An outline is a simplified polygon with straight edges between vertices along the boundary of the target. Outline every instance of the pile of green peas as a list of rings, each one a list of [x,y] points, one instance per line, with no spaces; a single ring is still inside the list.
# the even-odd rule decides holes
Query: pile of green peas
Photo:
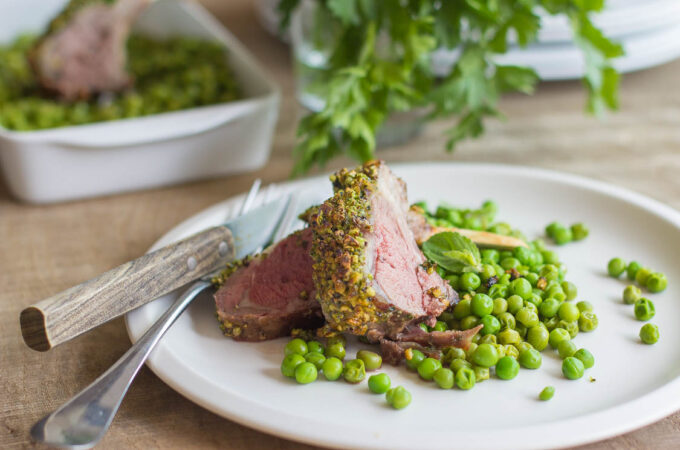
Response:
[[[442,314],[433,328],[422,325],[426,331],[467,330],[482,324],[482,330],[476,335],[467,351],[454,348],[446,350],[439,366],[433,361],[419,360],[425,356],[414,350],[412,359],[407,355],[407,366],[417,371],[423,379],[432,379],[442,387],[448,386],[452,375],[455,385],[462,389],[473,387],[475,383],[489,378],[490,368],[499,379],[508,380],[517,376],[520,367],[537,370],[542,364],[541,352],[550,346],[557,351],[563,360],[563,372],[568,379],[581,378],[584,370],[592,366],[594,359],[586,349],[579,349],[572,340],[580,332],[591,332],[598,327],[598,319],[590,302],[577,300],[578,288],[565,278],[567,270],[555,252],[547,249],[541,240],[534,240],[529,246],[502,251],[491,249],[481,250],[481,271],[458,274],[448,272],[438,267],[438,271],[460,295],[460,302]],[[493,224],[492,220],[497,208],[493,202],[485,202],[479,210],[457,210],[441,205],[429,219],[438,226],[464,226],[466,217],[484,215],[487,225],[477,229],[524,238],[522,234],[506,224]],[[573,224],[570,240],[586,238],[588,231],[583,224]],[[467,369],[459,378],[458,371]],[[446,373],[446,364],[453,373]],[[426,204],[420,203],[420,207],[426,210]],[[560,352],[558,345],[565,340]],[[419,363],[426,364],[423,369]]]
[[[223,45],[218,42],[187,37],[176,37],[160,40],[133,33],[127,42],[128,60],[128,69],[135,82],[133,88],[112,96],[103,101],[98,97],[88,101],[64,102],[45,94],[34,74],[27,56],[35,43],[36,36],[23,36],[6,45],[0,45],[0,127],[17,131],[29,131],[143,116],[232,101],[241,97],[241,89],[228,62]]]
[[[545,229],[546,235],[554,241],[558,245],[563,245],[570,242],[584,240],[589,234],[589,229],[584,223],[576,223],[568,227],[558,222],[551,222]]]
[[[309,384],[317,379],[320,371],[328,381],[336,381],[342,377],[346,382],[354,384],[359,383],[365,379],[367,371],[374,371],[380,369],[382,365],[382,357],[377,353],[367,350],[359,350],[356,355],[356,359],[344,361],[346,354],[346,340],[341,334],[327,339],[327,346],[316,340],[306,341],[300,338],[295,338],[289,341],[284,348],[284,358],[281,364],[281,372],[284,376],[295,379],[298,384]],[[368,377],[368,387],[371,392],[378,394],[386,394],[386,402],[395,409],[404,409],[411,401],[411,394],[401,386],[391,389],[391,380],[385,372]]]
[[[625,272],[628,279],[635,282],[640,286],[645,287],[650,293],[658,293],[665,290],[668,283],[666,275],[659,272],[655,272],[635,261],[626,264],[624,260],[618,257],[614,257],[608,263],[607,270],[610,276],[618,279]],[[634,305],[634,314],[636,319],[642,321],[647,321],[653,318],[655,314],[655,305],[650,299],[643,297],[641,289],[637,286],[631,284],[625,287],[623,293],[622,298],[624,303]],[[651,324],[644,324],[640,330],[639,335],[642,342],[649,345],[655,344],[659,338],[659,331],[658,326]]]
[[[635,282],[641,287],[645,288],[652,293],[658,293],[664,291],[668,285],[668,281],[666,275],[660,272],[656,272],[649,268],[641,266],[636,260],[626,264],[624,260],[618,257],[614,257],[608,262],[607,269],[609,275],[614,278],[619,278],[625,272],[628,279]]]

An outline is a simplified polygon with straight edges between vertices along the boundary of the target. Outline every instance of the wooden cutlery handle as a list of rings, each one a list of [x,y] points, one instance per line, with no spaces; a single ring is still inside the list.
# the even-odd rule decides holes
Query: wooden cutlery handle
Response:
[[[234,257],[234,240],[231,232],[225,225],[209,229],[117,267],[99,276],[28,307],[21,312],[20,321],[23,338],[27,345],[36,350],[45,351],[186,284],[214,270]]]

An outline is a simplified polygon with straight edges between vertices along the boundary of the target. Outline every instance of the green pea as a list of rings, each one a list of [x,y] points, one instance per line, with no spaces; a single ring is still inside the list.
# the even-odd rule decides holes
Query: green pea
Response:
[[[516,347],[512,344],[505,344],[507,345],[502,345],[504,352],[503,352],[505,356],[509,356],[514,358],[517,359],[519,358],[519,352]]]
[[[509,312],[505,312],[498,316],[499,324],[500,322],[501,329],[515,329],[516,325],[516,321],[514,316]]]
[[[497,340],[496,336],[492,334],[490,334],[482,336],[478,342],[478,344],[496,344]]]
[[[365,366],[363,361],[359,359],[355,359],[353,360],[347,361],[343,370],[343,377],[347,382],[355,384],[360,382],[364,379],[366,375]]]
[[[293,354],[298,354],[303,356],[309,352],[308,348],[307,343],[303,340],[299,338],[295,338],[287,343],[284,349],[284,354],[287,356]]]
[[[584,373],[584,365],[582,361],[574,357],[571,356],[564,359],[562,363],[562,373],[567,379],[574,380],[578,379],[582,377]]]
[[[543,260],[544,264],[551,264],[551,265],[559,263],[559,258],[556,252],[549,250],[545,250],[540,252],[543,257]]]
[[[338,342],[329,344],[325,351],[326,358],[333,357],[341,360],[345,359],[346,351],[342,343]]]
[[[480,277],[476,274],[472,272],[468,272],[460,275],[459,283],[460,287],[464,290],[473,291],[479,287],[481,283]]]
[[[521,340],[520,334],[515,330],[510,328],[506,328],[498,334],[498,338],[499,342],[503,345],[516,344],[520,342]]]
[[[411,403],[412,399],[411,393],[401,386],[387,390],[386,397],[387,401],[389,405],[398,410],[402,409],[406,407]]]
[[[521,342],[518,344],[514,344],[520,354],[524,351],[533,348],[528,342]]]
[[[454,308],[453,312],[454,318],[460,320],[471,315],[472,314],[471,309],[471,299],[463,299],[458,302]]]
[[[475,373],[473,369],[467,367],[463,367],[455,373],[455,383],[458,388],[462,390],[468,390],[474,387],[476,381],[476,377]]]
[[[454,359],[466,359],[466,354],[464,350],[460,348],[454,347],[450,347],[445,350],[444,355],[442,359],[442,365],[450,365]]]
[[[560,305],[558,312],[558,316],[563,320],[570,322],[576,321],[580,316],[580,312],[578,308],[575,304],[571,303],[567,303],[565,302]]]
[[[453,371],[447,368],[440,368],[433,374],[433,379],[438,386],[442,389],[451,389],[454,385],[454,375]]]
[[[424,332],[428,333],[430,332],[430,328],[424,323],[419,323],[418,325]]]
[[[472,298],[471,303],[471,309],[472,313],[481,318],[492,313],[493,307],[493,302],[492,298],[485,294],[478,293]]]
[[[653,293],[657,293],[662,291],[666,289],[668,283],[667,279],[665,275],[661,273],[651,273],[647,279],[645,284],[648,290]]]
[[[481,257],[483,262],[487,264],[492,263],[498,263],[500,259],[499,258],[499,253],[497,250],[493,249],[485,249],[480,251]]]
[[[616,278],[620,277],[622,273],[626,270],[626,263],[620,258],[616,257],[611,259],[608,263],[607,270],[610,276]]]
[[[643,267],[637,270],[635,280],[640,286],[646,286],[647,279],[648,279],[651,274],[652,273],[650,269],[645,267]]]
[[[343,368],[343,364],[341,360],[337,358],[333,357],[328,357],[323,363],[321,369],[326,379],[330,381],[334,381],[338,379],[342,374]]]
[[[526,339],[536,350],[541,351],[547,347],[549,340],[549,332],[545,326],[535,326],[529,328],[527,332],[527,337]]]
[[[284,357],[281,366],[281,372],[284,376],[289,377],[294,377],[297,366],[301,364],[306,362],[305,358],[301,355],[297,353],[293,353]]]
[[[484,327],[480,331],[482,335],[494,335],[499,331],[501,327],[500,323],[498,319],[492,315],[487,315],[482,318],[480,322]]]
[[[508,292],[508,287],[507,285],[499,284],[495,284],[488,290],[488,295],[492,297],[492,298],[501,297],[506,297]]]
[[[564,225],[556,221],[554,221],[547,225],[545,229],[545,232],[548,237],[554,237],[555,231],[560,228],[564,228]]]
[[[448,328],[446,322],[442,321],[437,321],[432,331],[441,331],[439,332],[446,331]]]
[[[477,347],[472,355],[471,360],[472,363],[483,367],[491,367],[495,365],[498,360],[498,352],[495,346],[488,344],[482,344]]]
[[[385,373],[381,373],[374,375],[370,376],[368,380],[368,387],[371,392],[377,394],[384,394],[389,390],[391,383],[389,376]]]
[[[539,399],[542,401],[547,401],[553,398],[555,392],[555,388],[552,386],[547,386],[541,391],[539,395]]]
[[[468,316],[461,320],[461,329],[464,330],[472,329],[478,325],[480,319],[476,316],[471,316]]]
[[[510,283],[510,288],[514,295],[519,295],[522,299],[526,300],[530,298],[532,294],[532,288],[531,283],[524,278],[518,278]]]
[[[568,357],[573,356],[577,349],[576,345],[573,341],[569,340],[564,340],[559,343],[558,347],[558,351],[560,358],[564,359]]]
[[[502,267],[506,270],[510,270],[514,268],[516,269],[520,264],[520,261],[513,257],[507,257],[503,259],[502,259],[500,263],[501,267]]]
[[[537,325],[539,321],[537,313],[531,308],[527,306],[525,306],[517,312],[515,316],[517,321],[526,327],[531,327]]]
[[[586,301],[579,301],[576,305],[580,312],[582,317],[584,312],[593,312],[594,308],[592,304],[590,302]]]
[[[482,281],[486,281],[495,276],[496,276],[496,272],[494,266],[489,264],[482,264],[482,269],[479,275]]]
[[[556,328],[557,328],[559,322],[559,318],[556,316],[553,317],[548,319],[543,322],[549,332]]]
[[[366,370],[371,371],[376,370],[380,368],[382,364],[382,359],[380,355],[374,352],[366,350],[361,350],[356,353],[356,358],[363,361]]]
[[[323,364],[326,359],[323,354],[315,352],[310,352],[305,355],[305,360],[315,365],[315,366],[319,371],[321,369]]]
[[[660,333],[659,335],[659,330],[658,326],[650,323],[647,323],[641,327],[639,334],[641,341],[646,344],[651,345],[656,343],[659,339]]]
[[[513,252],[513,256],[522,264],[528,264],[528,262],[531,258],[532,249],[525,247],[516,247]]]
[[[313,352],[317,353],[324,354],[324,348],[322,344],[320,342],[316,341],[310,341],[308,342],[307,343],[308,353],[312,353]]]
[[[530,304],[536,307],[535,311],[538,313],[538,307],[542,304],[543,300],[540,294],[538,293],[532,293],[532,294],[526,301],[526,306],[530,306],[528,305]]]
[[[539,275],[537,273],[529,272],[525,277],[531,284],[535,288],[539,279]]]
[[[327,346],[329,346],[339,344],[344,347],[347,343],[345,336],[341,334],[338,334],[327,338]]]
[[[475,376],[475,382],[481,382],[490,378],[490,369],[485,367],[478,366],[474,366],[473,369]]]
[[[405,352],[405,362],[408,368],[412,370],[417,370],[418,366],[424,361],[426,357],[421,351],[414,349],[407,349]]]
[[[482,337],[480,333],[476,333],[471,339],[472,343],[479,344]]]
[[[566,330],[569,334],[572,339],[578,334],[580,330],[579,328],[578,321],[569,322],[564,320],[560,320],[557,326]]]
[[[318,372],[314,364],[310,362],[306,362],[298,365],[295,369],[295,377],[296,381],[300,384],[308,384],[316,380]]]
[[[551,298],[547,298],[539,307],[539,311],[541,315],[545,318],[551,318],[556,316],[561,305],[561,303],[557,299]]]
[[[582,223],[576,223],[572,225],[571,226],[571,230],[573,238],[575,241],[579,241],[584,239],[588,236],[589,232],[589,229]]]
[[[562,227],[554,230],[553,235],[553,239],[557,245],[563,245],[572,241],[573,239],[573,235],[571,229],[566,227]]]
[[[508,312],[509,312],[514,315],[515,314],[524,306],[524,299],[518,295],[511,295],[507,300],[508,308]]]
[[[495,372],[497,376],[501,379],[506,380],[510,380],[515,378],[519,372],[520,364],[513,358],[508,356],[504,356],[497,361],[495,368]]]
[[[502,298],[495,298],[493,301],[493,309],[492,314],[496,316],[497,316],[507,311],[508,307],[508,304],[506,299]]]
[[[575,284],[572,283],[568,281],[565,281],[561,283],[561,287],[565,295],[567,300],[572,300],[576,298],[578,294],[578,290]]]
[[[573,356],[578,359],[583,363],[585,369],[588,369],[594,366],[594,357],[591,352],[584,348],[581,348],[575,352]]]
[[[560,342],[572,339],[569,333],[566,329],[560,328],[555,328],[550,332],[549,337],[549,344],[553,349],[557,349]]]
[[[634,313],[637,320],[643,321],[647,321],[654,317],[655,313],[655,307],[652,301],[643,297],[637,300],[634,305]]]
[[[641,289],[634,285],[629,285],[624,288],[623,295],[623,302],[626,304],[633,304],[640,298],[642,294]]]
[[[588,311],[583,311],[581,315],[578,320],[578,326],[580,331],[586,332],[590,332],[596,329],[598,325],[599,321],[596,314],[592,312]]]
[[[492,345],[496,348],[498,356],[499,359],[505,356],[506,356],[505,351],[505,345],[498,344],[494,344]]]
[[[432,380],[435,372],[442,367],[440,360],[434,358],[428,357],[419,365],[417,371],[421,378],[428,381]]]
[[[541,367],[542,361],[542,356],[540,352],[536,349],[530,348],[520,353],[519,358],[519,362],[522,367],[529,369],[537,369]]]
[[[637,261],[633,261],[628,264],[628,265],[626,269],[627,276],[629,280],[634,281],[635,281],[637,272],[641,267],[641,266]]]
[[[457,358],[451,361],[450,367],[453,371],[454,373],[461,369],[461,368],[466,367],[471,368],[472,364],[468,361],[464,359]]]
[[[459,290],[459,282],[460,276],[458,275],[453,274],[451,275],[446,275],[444,278],[454,290]]]

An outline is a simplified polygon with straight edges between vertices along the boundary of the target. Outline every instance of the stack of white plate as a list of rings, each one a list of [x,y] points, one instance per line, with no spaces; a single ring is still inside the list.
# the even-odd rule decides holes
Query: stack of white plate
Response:
[[[595,24],[604,31],[605,35],[622,44],[626,52],[625,56],[615,60],[614,65],[620,72],[629,72],[659,65],[680,57],[680,0],[608,0],[606,9],[601,13],[593,17]],[[582,77],[584,69],[583,53],[573,44],[571,29],[564,17],[553,17],[546,14],[542,16],[542,26],[537,43],[523,49],[516,47],[511,49],[499,59],[499,63],[533,67],[543,80],[573,79]],[[279,0],[258,0],[257,5],[260,18],[264,26],[273,33],[278,33],[278,19],[275,8]],[[434,60],[435,72],[446,72],[452,62],[457,56],[455,52],[438,52]]]

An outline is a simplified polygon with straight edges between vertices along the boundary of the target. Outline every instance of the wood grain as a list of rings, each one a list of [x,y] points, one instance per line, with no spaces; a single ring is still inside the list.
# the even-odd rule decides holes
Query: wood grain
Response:
[[[20,319],[22,334],[27,345],[35,350],[46,351],[127,312],[153,300],[215,270],[234,258],[235,252],[233,235],[227,226],[217,226],[209,229],[125,263],[98,276],[28,307],[21,312]]]
[[[19,205],[0,185],[0,421],[0,448],[33,448],[27,433],[32,423],[61,404],[105,371],[130,346],[122,319],[116,319],[44,354],[30,350],[23,342],[17,318],[20,311],[35,300],[75,285],[143,253],[166,231],[193,214],[232,195],[246,191],[256,176],[267,182],[286,181],[292,167],[291,152],[300,111],[293,97],[294,81],[287,47],[266,34],[258,24],[250,0],[203,0],[283,87],[282,108],[269,164],[258,172],[167,188],[50,206]],[[379,150],[379,156],[389,162],[423,160],[481,161],[555,169],[587,176],[630,188],[680,209],[680,89],[676,88],[680,61],[625,76],[622,85],[621,111],[598,121],[583,114],[584,97],[581,82],[543,83],[534,96],[513,95],[503,98],[501,107],[508,118],[505,122],[489,121],[484,138],[461,145],[455,153],[444,152],[446,122],[433,123],[416,139],[404,145]],[[173,391],[145,367],[134,383],[100,449],[203,449],[207,448],[281,450],[313,448],[254,431],[206,411]],[[584,446],[583,450],[677,449],[680,438],[680,414],[675,414],[654,424],[616,438]],[[328,165],[326,172],[350,163],[342,158]]]

